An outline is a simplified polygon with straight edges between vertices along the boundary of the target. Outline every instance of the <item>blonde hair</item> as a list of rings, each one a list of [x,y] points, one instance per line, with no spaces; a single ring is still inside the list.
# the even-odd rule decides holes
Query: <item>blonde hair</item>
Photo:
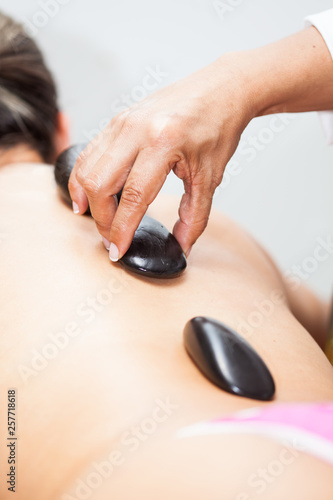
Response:
[[[8,149],[18,144],[25,143],[40,153],[45,162],[53,161],[54,151],[54,137],[58,112],[56,87],[52,76],[45,63],[41,52],[32,38],[27,35],[23,27],[8,16],[0,12],[0,148]]]

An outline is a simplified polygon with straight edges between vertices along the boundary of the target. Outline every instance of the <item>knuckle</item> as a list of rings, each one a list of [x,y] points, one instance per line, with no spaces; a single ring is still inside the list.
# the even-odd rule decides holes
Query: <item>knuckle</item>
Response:
[[[122,134],[127,135],[131,133],[136,129],[140,122],[139,116],[138,115],[137,117],[135,113],[128,113],[123,119],[123,125],[121,131]]]
[[[193,213],[180,213],[180,218],[183,224],[189,228],[193,233],[199,233],[203,232],[205,228],[206,228],[209,220],[209,214],[205,215],[200,214],[199,216],[197,211]]]
[[[131,184],[127,186],[126,185],[122,193],[121,200],[121,202],[127,205],[131,206],[136,205],[140,205],[144,204],[144,196],[140,189],[136,186],[132,184]]]
[[[111,126],[113,126],[124,123],[124,122],[129,115],[129,110],[127,109],[120,112],[115,116],[112,119],[110,123]]]
[[[113,234],[128,234],[128,227],[125,221],[122,220],[118,218],[118,219],[113,221],[112,224],[112,230]]]
[[[209,218],[208,214],[207,216],[201,218],[197,220],[197,227],[201,229],[202,231],[207,227],[209,219]]]
[[[72,179],[72,175],[69,179],[68,184],[68,188],[70,192],[72,192],[76,189],[77,185],[77,184],[73,178]]]
[[[209,218],[209,213],[205,214],[202,214],[202,210],[198,207],[198,209],[194,210],[188,217],[188,225],[196,231],[200,230],[202,228],[206,228]]]
[[[82,185],[84,189],[88,195],[93,196],[97,195],[99,192],[101,187],[101,183],[99,177],[93,174],[90,174],[84,178],[82,184]]]
[[[123,112],[121,112],[116,115],[112,117],[109,123],[105,128],[104,130],[106,129],[110,130],[118,124],[121,119],[122,113]]]
[[[82,168],[78,168],[75,173],[75,177],[78,183],[82,186],[83,186],[86,176],[84,175],[83,170]],[[72,179],[72,181],[73,183],[75,182],[72,178],[73,176],[73,174],[70,178],[70,183]]]
[[[204,216],[206,217],[195,218],[191,220],[188,224],[188,225],[193,233],[196,234],[201,234],[206,228],[208,224],[209,218],[209,216]]]
[[[108,234],[110,228],[110,224],[107,224],[106,221],[98,220],[94,219],[95,221],[96,226],[98,231],[102,234]]]
[[[166,117],[162,116],[160,117],[155,117],[150,120],[149,127],[149,134],[152,140],[157,143],[170,142],[175,140],[179,136],[177,132],[178,128],[178,120],[172,117]]]
[[[87,150],[87,146],[83,151],[81,151],[77,158],[76,163],[76,165],[79,169],[81,167],[87,158],[88,154]]]
[[[108,210],[104,210],[100,208],[97,210],[92,204],[91,210],[92,216],[99,232],[109,232],[111,226],[112,218],[112,217]]]

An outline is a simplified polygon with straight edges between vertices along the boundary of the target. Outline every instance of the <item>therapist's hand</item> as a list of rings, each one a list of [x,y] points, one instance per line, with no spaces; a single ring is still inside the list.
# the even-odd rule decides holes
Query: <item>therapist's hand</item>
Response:
[[[236,148],[242,131],[253,117],[271,113],[308,111],[333,109],[333,69],[332,58],[320,33],[312,26],[300,32],[267,46],[248,51],[226,54],[210,65],[191,76],[156,93],[115,117],[103,131],[81,154],[71,175],[69,187],[76,213],[84,213],[89,204],[98,229],[110,250],[110,259],[116,260],[124,255],[145,212],[158,193],[171,170],[183,181],[185,191],[179,207],[179,218],[174,227],[174,234],[186,254],[204,229],[208,220],[214,191],[221,181],[225,167]],[[124,189],[118,209],[114,196],[124,185]]]
[[[246,83],[240,73],[233,65],[230,57],[225,57],[195,74],[152,95],[115,117],[81,154],[72,173],[69,186],[72,198],[79,213],[84,213],[89,202],[91,212],[107,247],[111,242],[110,259],[116,260],[124,255],[144,214],[162,187],[171,170],[183,181],[185,193],[180,201],[179,218],[174,227],[175,236],[186,254],[206,227],[211,207],[214,191],[221,181],[225,166],[236,149],[241,133],[251,117],[247,100]],[[124,185],[118,209],[114,196]]]

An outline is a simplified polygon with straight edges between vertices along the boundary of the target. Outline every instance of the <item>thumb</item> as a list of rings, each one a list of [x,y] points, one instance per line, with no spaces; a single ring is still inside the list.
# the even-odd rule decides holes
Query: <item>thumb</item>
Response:
[[[181,200],[179,210],[179,218],[173,229],[173,234],[181,246],[186,256],[188,256],[192,246],[203,232],[207,225],[212,203],[212,196],[209,191],[205,192],[203,186],[190,186],[188,190],[185,184],[185,192]]]

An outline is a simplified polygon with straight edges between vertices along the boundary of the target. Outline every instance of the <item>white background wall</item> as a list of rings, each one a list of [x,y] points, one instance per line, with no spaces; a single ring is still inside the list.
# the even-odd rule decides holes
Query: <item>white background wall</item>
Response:
[[[42,48],[59,84],[61,103],[71,118],[73,127],[72,141],[84,141],[114,114],[115,108],[126,99],[126,93],[132,103],[143,93],[142,82],[148,68],[158,65],[166,75],[158,85],[164,86],[209,63],[225,51],[247,49],[265,44],[302,29],[304,16],[332,7],[330,0],[224,0],[230,10],[218,13],[212,0],[37,0],[0,0],[1,9],[28,24]],[[247,228],[269,249],[285,271],[298,264],[308,276],[305,281],[324,296],[329,296],[333,279],[333,256],[317,266],[306,259],[312,256],[319,238],[333,237],[333,149],[326,146],[320,123],[315,113],[297,115],[281,126],[281,131],[272,133],[272,116],[259,118],[253,121],[243,134],[242,143],[245,149],[251,137],[258,137],[262,148],[254,154],[237,152],[234,158],[239,164],[239,172],[224,189],[220,189],[215,198],[215,207],[229,214]],[[172,173],[164,190],[175,193],[182,193],[181,183]]]

